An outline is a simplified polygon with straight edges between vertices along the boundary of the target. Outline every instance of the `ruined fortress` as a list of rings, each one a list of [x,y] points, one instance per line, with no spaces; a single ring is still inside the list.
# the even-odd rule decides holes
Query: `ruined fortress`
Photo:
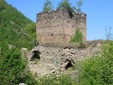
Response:
[[[73,36],[74,36],[75,32],[75,31],[78,27],[83,35],[83,42],[85,45],[86,39],[86,14],[73,12],[70,12],[66,10],[56,10],[54,11],[41,13],[37,14],[37,21],[36,26],[37,38],[36,36],[37,41],[41,44],[53,45],[56,44],[54,45],[68,44]]]
[[[79,73],[77,69],[71,70],[73,71],[68,71],[67,69],[74,66],[76,63],[86,58],[94,57],[94,56],[98,55],[98,54],[100,50],[100,46],[101,46],[103,42],[101,40],[99,41],[86,41],[86,14],[73,12],[73,13],[70,12],[66,10],[55,10],[57,11],[45,12],[37,14],[37,24],[36,22],[37,28],[36,27],[37,35],[37,40],[39,43],[39,45],[38,45],[31,50],[31,52],[29,52],[26,54],[28,61],[29,59],[28,66],[29,68],[32,73],[36,76],[36,74],[39,75],[43,76],[45,75],[56,74],[67,73],[74,78],[78,78],[77,77]],[[70,47],[70,41],[73,36],[74,35],[77,28],[79,28],[81,32],[83,35],[83,41],[84,45],[86,42],[86,47],[84,48],[80,48],[75,45],[73,46],[75,47]],[[59,45],[63,45],[65,47],[60,47]],[[37,64],[37,60],[33,60],[38,58],[38,62]],[[26,51],[26,49],[24,52],[25,55]],[[68,43],[69,47],[67,45]],[[45,46],[46,45],[48,46]]]

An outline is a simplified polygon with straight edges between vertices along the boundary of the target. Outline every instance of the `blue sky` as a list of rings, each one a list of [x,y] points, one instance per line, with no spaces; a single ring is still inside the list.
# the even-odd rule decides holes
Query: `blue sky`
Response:
[[[105,29],[111,27],[113,28],[113,0],[83,0],[83,5],[81,9],[83,9],[81,10],[87,14],[87,40],[94,40],[101,39],[105,39],[106,31]],[[36,22],[36,14],[42,11],[44,2],[46,1],[44,0],[27,0],[29,1],[25,0],[4,0],[6,1],[14,7],[18,9],[21,12],[27,17],[31,19],[32,21]],[[56,8],[58,4],[61,0],[51,0],[53,4],[53,5],[54,10]],[[71,2],[73,6],[76,5],[76,1],[78,0],[70,0],[70,4]],[[113,30],[110,31],[113,33]]]

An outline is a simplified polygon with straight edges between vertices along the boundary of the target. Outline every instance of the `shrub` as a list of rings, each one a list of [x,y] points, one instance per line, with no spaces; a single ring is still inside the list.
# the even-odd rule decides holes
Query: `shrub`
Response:
[[[83,35],[78,27],[75,31],[75,33],[72,37],[70,42],[81,43],[83,43]]]
[[[52,4],[50,0],[46,0],[45,4],[44,2],[43,12],[47,12],[52,10]]]
[[[71,12],[73,12],[74,11],[69,2],[69,0],[62,0],[59,4],[57,8],[58,9],[60,9],[65,10],[65,9]]]
[[[78,12],[81,12],[81,6],[83,5],[83,1],[82,0],[78,0],[77,3],[77,7],[79,7],[75,10]]]
[[[26,66],[24,61],[22,59],[20,52],[20,50],[16,48],[8,49],[6,45],[2,50],[0,56],[0,62],[1,60],[0,65],[0,85],[18,85],[20,83],[24,82],[30,85],[37,85],[33,83],[35,82],[36,84],[36,80],[32,77],[33,76],[28,74],[31,74],[27,72],[26,74],[25,71],[25,66]]]
[[[68,76],[64,75],[57,76],[55,75],[50,75],[52,76],[41,77],[43,78],[39,79],[39,83],[37,84],[42,85],[77,85],[75,81]]]
[[[0,81],[2,85],[4,85],[8,84],[6,85],[10,84],[11,85],[15,82],[16,82],[17,77],[18,78],[25,67],[24,63],[21,59],[20,54],[18,50],[19,49],[16,49],[8,50],[8,48],[4,48],[1,54],[2,58],[1,56],[2,61],[0,65]]]
[[[101,55],[99,55],[84,61],[84,63],[82,65],[79,77],[80,79],[80,85],[113,85],[113,41],[107,41],[103,44],[102,49]]]

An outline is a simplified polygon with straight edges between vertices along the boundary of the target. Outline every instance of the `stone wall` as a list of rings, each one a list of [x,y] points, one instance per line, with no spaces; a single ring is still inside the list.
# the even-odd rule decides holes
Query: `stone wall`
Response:
[[[54,11],[42,13],[37,14],[37,25],[36,23],[37,27],[36,25],[37,29],[36,27],[37,35],[37,40],[39,43],[46,44],[58,44],[56,45],[60,44],[69,43],[69,42],[71,38],[74,34],[77,27],[79,27],[80,31],[82,32],[84,37],[83,38],[84,44],[86,40],[86,15],[81,13],[73,13],[69,12],[66,10],[57,10],[55,11]]]
[[[70,62],[72,65],[77,64],[77,62],[82,60],[86,58],[95,57],[93,56],[99,55],[99,54],[101,50],[100,46],[101,48],[103,41],[101,40],[97,40],[99,41],[87,41],[87,47],[85,48],[67,48],[69,47],[65,48],[63,48],[52,46],[54,47],[50,46],[40,46],[40,45],[33,48],[31,52],[30,53],[32,53],[34,49],[35,50],[36,50],[40,52],[40,59],[37,64],[35,60],[34,61],[28,61],[28,65],[31,72],[35,74],[36,72],[39,75],[45,75],[55,73],[59,73],[57,74],[64,72],[68,69]],[[32,55],[28,54],[27,58],[29,59],[31,56]],[[73,75],[75,75],[74,73]]]

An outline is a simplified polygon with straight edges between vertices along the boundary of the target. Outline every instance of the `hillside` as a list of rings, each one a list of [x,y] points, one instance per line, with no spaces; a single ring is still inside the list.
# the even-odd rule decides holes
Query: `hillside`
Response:
[[[21,56],[20,49],[24,47],[25,48],[31,49],[35,44],[35,23],[34,23],[29,19],[24,16],[21,12],[17,11],[17,9],[8,4],[3,0],[0,0],[0,85],[17,85],[21,82],[25,82],[29,84],[30,85],[34,85],[35,80],[33,80],[29,72],[25,72],[26,64],[26,63]]]
[[[12,6],[7,4],[4,0],[0,0],[0,47],[5,45],[8,44],[15,46],[19,48],[24,47],[30,48],[34,46],[35,34],[35,23],[34,23],[29,19],[24,16],[21,12],[17,11],[17,9],[13,7]]]

